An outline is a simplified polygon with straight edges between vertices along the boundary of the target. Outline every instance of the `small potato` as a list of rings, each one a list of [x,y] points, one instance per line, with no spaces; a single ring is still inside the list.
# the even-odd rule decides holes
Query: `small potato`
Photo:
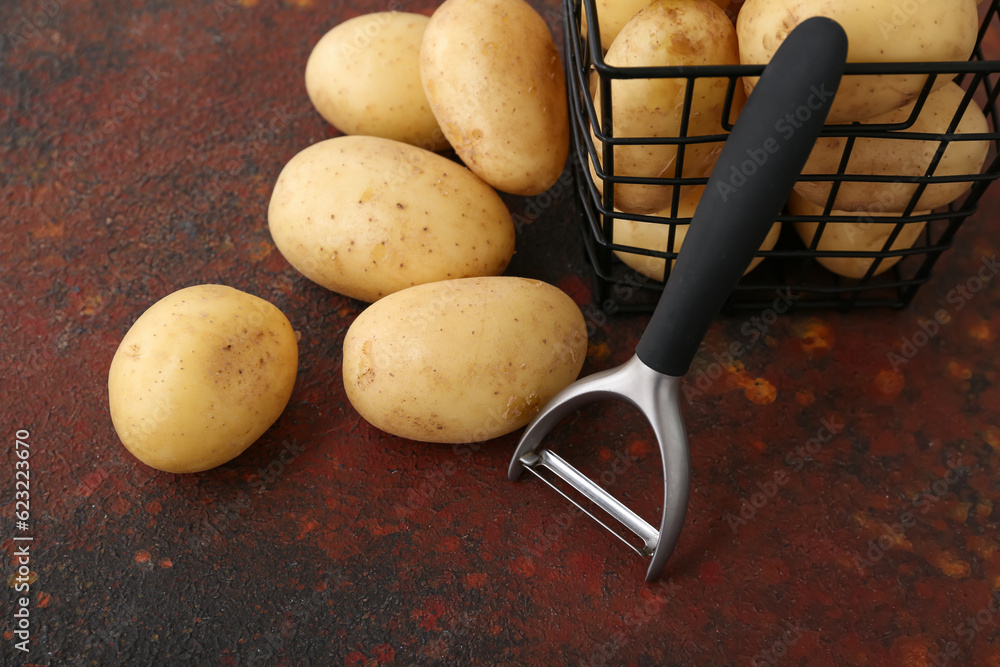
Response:
[[[346,136],[324,140],[301,151],[284,167],[274,187],[268,211],[269,227],[275,243],[285,258],[306,277],[331,290],[369,303],[408,286],[452,278],[502,274],[514,252],[514,225],[510,214],[500,195],[463,166],[437,154],[403,143],[374,137]]]
[[[108,381],[110,415],[123,445],[142,462],[154,468],[173,473],[198,472],[218,466],[241,454],[277,420],[290,398],[297,375],[298,350],[295,332],[280,310],[264,299],[221,285],[199,285],[179,290],[161,299],[140,316],[125,335],[111,363]]]
[[[426,95],[447,139],[465,164],[482,179],[499,190],[516,195],[532,196],[548,190],[563,172],[569,149],[569,123],[565,79],[560,57],[548,27],[536,10],[523,0],[446,0],[433,14],[425,34],[420,55],[420,71]]]
[[[420,46],[429,18],[419,14],[392,11],[368,14],[349,19],[327,32],[314,47],[305,68],[305,85],[309,98],[322,117],[345,134],[378,136],[412,144],[433,151],[448,149],[449,145],[431,111],[420,80],[419,63]]]
[[[851,175],[873,175],[915,178],[924,176],[941,146],[941,141],[907,140],[902,133],[899,138],[890,139],[861,137],[855,140],[845,173]],[[851,211],[904,211],[919,185],[914,182],[843,181],[838,190],[834,204],[837,209]],[[906,132],[940,135],[947,133],[966,92],[955,83],[950,82],[929,95],[916,121]],[[989,142],[985,140],[953,141],[946,147],[934,172],[934,176],[953,176],[979,173],[987,157]],[[836,174],[848,142],[845,137],[822,137],[817,141],[802,174]],[[929,210],[946,205],[959,198],[971,185],[970,180],[957,182],[928,184],[915,207]],[[969,105],[955,130],[956,135],[988,133],[988,123],[983,113],[973,100]],[[794,186],[796,191],[818,205],[825,205],[831,191],[831,182],[802,180]],[[901,123],[909,118],[914,107],[910,105],[866,121],[875,124]]]
[[[602,47],[605,53],[626,23],[637,13],[650,4],[651,0],[595,0]],[[731,5],[730,0],[711,0],[724,11]],[[582,33],[587,34],[585,11],[582,16],[583,24]]]
[[[543,282],[513,277],[489,277],[453,280],[417,286],[392,294],[364,310],[349,328],[343,346],[343,379],[349,401],[366,420],[386,432],[412,440],[443,443],[477,442],[501,436],[522,427],[558,392],[577,378],[587,352],[587,330],[580,308],[561,290]]]
[[[826,223],[817,247],[817,251],[832,252],[856,251],[883,253],[885,245],[899,220],[888,220],[884,223],[874,222],[872,218],[881,217],[891,218],[899,214],[883,212],[852,212],[833,210],[831,216],[846,218],[845,220]],[[817,256],[815,260],[832,272],[848,278],[859,279],[864,277],[874,262],[874,258],[856,257],[829,257]],[[924,230],[926,223],[921,221],[906,224],[892,244],[891,250],[904,250],[912,247]],[[789,212],[794,215],[811,216],[822,216],[825,210],[793,192],[789,201]],[[797,222],[794,226],[802,241],[810,247],[818,230],[819,222]],[[890,269],[901,260],[902,256],[882,258],[872,275],[878,275]],[[913,212],[914,216],[926,215],[929,211]]]
[[[904,3],[864,0],[747,0],[740,9],[737,22],[741,60],[743,64],[767,64],[789,33],[802,22],[813,16],[825,16],[836,20],[846,31],[849,41],[848,63],[881,63],[953,61],[963,62],[969,59],[977,42],[979,22],[975,0],[914,0]],[[926,82],[926,75],[846,75],[841,82],[826,123],[846,123],[863,120],[889,112],[914,101]],[[744,77],[748,95],[756,84],[757,77]],[[934,80],[937,87],[944,85],[951,77],[943,75]]]
[[[624,219],[615,219],[614,224],[614,243],[651,250],[668,252],[680,252],[690,224],[681,224],[675,227],[673,247],[668,250],[670,225]],[[666,259],[622,251],[614,252],[628,266],[643,275],[661,282],[664,278]],[[678,202],[677,219],[690,219],[694,214],[705,186],[699,186]],[[780,235],[781,225],[778,221],[772,226],[760,248],[761,252],[773,249]],[[763,257],[755,257],[744,273],[748,273],[763,261]],[[657,214],[658,217],[672,218],[670,206]]]
[[[607,53],[606,62],[615,67],[734,65],[740,63],[735,27],[725,13],[710,0],[657,0],[634,16],[624,27]],[[650,137],[680,137],[684,114],[687,79],[663,77],[652,79],[616,79],[611,82],[613,136],[621,138]],[[725,106],[729,85],[728,78],[697,78],[693,89],[686,137],[724,136]],[[615,145],[613,173],[617,176],[646,177],[674,177],[678,158],[677,144]],[[674,186],[616,183],[614,190],[615,207],[628,213],[651,214],[661,210],[671,201]],[[684,151],[683,178],[702,178],[711,173],[722,147],[722,141],[690,143]],[[728,120],[735,121],[745,99],[738,81]],[[598,118],[601,114],[602,101],[599,89],[594,99]],[[592,133],[600,161],[604,144]],[[591,176],[604,189],[592,164]]]

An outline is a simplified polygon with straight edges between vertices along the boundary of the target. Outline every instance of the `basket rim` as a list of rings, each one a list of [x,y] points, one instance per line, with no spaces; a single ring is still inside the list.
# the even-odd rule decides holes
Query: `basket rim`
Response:
[[[612,79],[689,78],[736,78],[760,76],[767,64],[663,66],[650,66],[628,67],[608,65],[601,55],[599,60],[592,60],[592,67],[598,74]],[[1000,72],[1000,60],[982,60],[974,57],[966,61],[886,62],[866,62],[848,63],[845,67],[844,76],[859,75],[931,75],[989,74]]]

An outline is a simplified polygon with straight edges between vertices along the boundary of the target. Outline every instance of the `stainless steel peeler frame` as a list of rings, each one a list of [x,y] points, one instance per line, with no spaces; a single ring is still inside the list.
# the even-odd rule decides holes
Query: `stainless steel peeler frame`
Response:
[[[523,435],[509,469],[509,478],[515,481],[526,468],[644,557],[652,556],[646,580],[654,579],[671,555],[679,539],[688,504],[690,463],[687,436],[679,406],[680,378],[661,374],[646,366],[636,355],[619,367],[591,375],[571,385],[553,398],[534,419]],[[606,398],[621,399],[633,404],[648,418],[660,446],[664,481],[664,510],[659,528],[655,528],[602,488],[580,473],[552,451],[537,449],[545,435],[568,413],[587,403]],[[536,466],[543,466],[567,482],[644,541],[640,550],[538,473]]]

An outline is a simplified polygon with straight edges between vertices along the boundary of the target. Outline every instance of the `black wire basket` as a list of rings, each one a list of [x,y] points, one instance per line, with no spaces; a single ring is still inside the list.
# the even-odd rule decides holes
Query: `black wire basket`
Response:
[[[930,279],[935,262],[951,245],[962,222],[974,212],[987,187],[1000,173],[996,75],[1000,72],[1000,62],[984,58],[984,38],[998,31],[1000,0],[989,0],[980,6],[980,28],[974,54],[967,63],[849,63],[845,75],[925,75],[927,80],[908,113],[898,112],[891,122],[826,125],[822,137],[844,147],[837,167],[825,172],[804,172],[799,184],[808,184],[813,201],[798,196],[799,206],[787,206],[776,221],[773,245],[758,252],[756,266],[745,275],[727,301],[725,311],[766,309],[780,299],[790,308],[907,307],[919,287]],[[724,141],[742,77],[760,75],[764,65],[673,67],[613,67],[604,62],[594,0],[563,0],[566,21],[564,54],[573,140],[572,164],[581,208],[586,255],[595,273],[595,299],[607,312],[645,312],[653,309],[679,249],[678,234],[684,232],[691,217],[683,217],[682,191],[707,183],[707,175],[688,177],[683,171],[684,155],[696,145]],[[679,132],[673,137],[616,137],[612,121],[613,80],[678,78],[686,87]],[[939,142],[925,172],[921,175],[853,174],[850,159],[858,141],[874,140]],[[671,174],[655,177],[623,176],[615,173],[615,147],[623,145],[675,145],[676,157]],[[691,98],[700,79],[720,79],[729,82],[718,135],[699,135],[690,132]],[[952,78],[961,89],[959,105],[946,132],[918,132],[914,126],[938,78]],[[626,213],[616,208],[616,184],[674,186],[670,204],[657,213]],[[979,173],[936,173],[947,146],[960,142],[987,144],[984,166]],[[905,195],[891,207],[867,206],[867,212],[837,210],[845,193],[875,183]],[[928,187],[967,182],[967,190],[955,200],[933,209],[921,208]],[[969,105],[977,105],[987,119],[986,132],[956,132]],[[629,225],[655,232],[641,241],[621,238]],[[597,92],[605,104],[595,105],[593,95]],[[865,239],[864,250],[854,240]]]

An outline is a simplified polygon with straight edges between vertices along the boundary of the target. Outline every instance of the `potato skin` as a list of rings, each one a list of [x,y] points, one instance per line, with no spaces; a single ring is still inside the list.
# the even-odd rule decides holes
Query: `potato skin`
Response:
[[[263,299],[223,285],[199,285],[178,290],[152,305],[135,322],[124,337],[112,361],[108,381],[110,413],[115,428],[124,446],[143,463],[160,470],[176,473],[196,472],[213,468],[241,454],[275,422],[287,405],[297,376],[298,346],[292,326],[278,308]]]
[[[865,63],[967,61],[975,47],[979,24],[976,0],[936,0],[911,3],[918,6],[917,11],[908,11],[908,3],[865,0],[746,0],[736,19],[742,64],[767,64],[789,33],[801,22],[813,16],[824,16],[834,19],[844,27],[849,39],[848,63]],[[847,123],[875,117],[912,102],[926,82],[926,75],[853,75],[843,77],[827,119],[827,123]],[[756,83],[756,77],[744,77],[748,95]],[[935,81],[936,88],[945,84],[951,77],[939,76]]]
[[[450,147],[430,108],[420,80],[419,63],[420,46],[429,18],[419,14],[392,11],[367,14],[350,19],[334,27],[318,41],[308,59],[305,71],[305,85],[310,100],[324,119],[345,134],[377,136],[412,144],[433,151],[445,150]]]
[[[343,347],[343,379],[349,401],[368,422],[389,433],[412,440],[441,443],[477,442],[499,437],[525,425],[552,396],[578,377],[587,352],[587,330],[581,311],[567,294],[543,282],[513,277],[488,277],[453,280],[413,287],[384,298],[361,313],[348,330]]]
[[[596,7],[602,47],[605,53],[626,23],[637,13],[650,4],[650,0],[596,0]],[[730,0],[711,0],[721,9],[726,10],[730,4]],[[581,10],[582,14],[582,33],[587,34],[585,11]]]
[[[670,226],[662,224],[616,218],[614,222],[614,243],[651,250],[668,251]],[[667,259],[623,251],[615,251],[615,255],[632,269],[645,276],[658,281],[663,281]],[[655,215],[659,217],[684,219],[693,217],[699,201],[704,191],[704,186],[697,186],[687,195],[680,199],[676,216],[672,216],[670,206]],[[761,245],[759,250],[766,251],[773,249],[780,235],[782,224],[775,221]],[[672,252],[680,252],[690,224],[681,224],[676,227]],[[746,268],[744,275],[754,269],[763,261],[763,257],[755,257]]]
[[[890,212],[852,212],[835,210],[829,215],[839,217],[854,217],[858,222],[839,221],[826,224],[816,250],[834,252],[851,251],[882,252],[884,245],[895,228],[894,221],[879,223],[871,221],[877,217],[891,217],[898,214]],[[832,272],[848,278],[859,279],[864,277],[874,261],[873,258],[816,256],[816,261]],[[891,246],[891,250],[904,250],[912,247],[926,226],[925,221],[907,223],[899,233]],[[794,215],[811,216],[822,216],[825,208],[816,205],[793,192],[789,200],[789,212]],[[803,243],[810,247],[818,228],[818,222],[796,222],[794,226]],[[882,258],[872,275],[878,275],[890,269],[901,260],[902,256]],[[930,211],[916,211],[911,215],[918,216],[926,215]]]
[[[860,137],[855,141],[845,173],[851,175],[886,175],[906,177],[919,177],[924,175],[931,164],[940,145],[940,141],[924,141]],[[846,211],[904,211],[917,188],[918,183],[844,181],[838,190],[834,207]],[[965,94],[964,89],[949,81],[945,86],[929,95],[917,119],[907,132],[934,134],[943,134],[947,132]],[[983,141],[953,141],[946,148],[934,172],[935,177],[979,173],[987,157],[989,142]],[[843,137],[822,137],[817,141],[802,174],[836,174],[848,141]],[[971,185],[970,181],[928,184],[916,205],[917,209],[932,209],[949,204],[968,190]],[[956,134],[976,134],[989,132],[986,117],[973,100],[969,105],[955,130]],[[831,191],[831,181],[811,181],[804,179],[795,185],[796,192],[818,205],[825,205]],[[867,121],[875,124],[904,122],[911,116],[912,104]]]
[[[606,62],[616,67],[727,65],[739,65],[739,53],[735,29],[725,12],[709,0],[657,0],[635,15],[623,28],[607,53]],[[680,137],[687,82],[684,78],[659,78],[655,79],[616,79],[611,82],[614,137]],[[723,119],[729,80],[725,78],[698,78],[694,86],[687,136],[725,135]],[[614,148],[614,172],[615,176],[674,177],[678,152],[676,145],[619,145]],[[671,202],[673,186],[616,183],[614,192],[615,206],[622,211],[639,214],[652,214],[661,210]],[[685,151],[683,177],[706,177],[712,172],[723,142],[691,143]],[[735,120],[746,101],[738,81],[729,120]],[[601,114],[602,102],[599,89],[595,95],[598,118]],[[603,144],[592,134],[601,161]],[[592,176],[603,190],[603,185],[591,165]]]
[[[420,71],[425,93],[445,135],[463,162],[486,182],[501,191],[528,197],[548,190],[562,174],[569,151],[569,124],[565,79],[560,57],[546,22],[525,0],[447,0],[435,11],[426,30],[420,54]]]
[[[406,287],[444,279],[501,274],[514,253],[514,226],[509,212],[499,194],[464,167],[438,154],[403,143],[374,137],[346,136],[324,140],[301,151],[284,167],[273,190],[267,215],[273,240],[284,257],[307,278],[331,290],[369,303]]]

